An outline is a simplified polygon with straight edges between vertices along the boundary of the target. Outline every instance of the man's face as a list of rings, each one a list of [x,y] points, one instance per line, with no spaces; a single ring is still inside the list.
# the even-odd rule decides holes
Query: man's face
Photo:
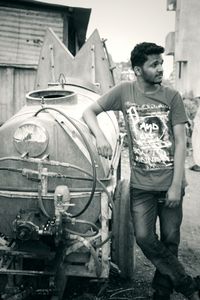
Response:
[[[160,54],[154,54],[146,56],[149,58],[147,60],[141,68],[140,66],[140,74],[144,81],[150,84],[159,84],[162,82],[163,74],[163,65],[162,67],[163,62],[162,55]]]

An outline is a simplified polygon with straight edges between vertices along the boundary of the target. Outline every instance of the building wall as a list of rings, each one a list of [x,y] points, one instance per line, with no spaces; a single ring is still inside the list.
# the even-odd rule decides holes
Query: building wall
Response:
[[[50,26],[62,41],[63,38],[63,21],[61,13],[49,11],[23,8],[10,7],[6,7],[2,6],[0,10],[0,60],[1,64],[12,65],[18,65],[29,67],[37,67],[40,50],[46,30]]]
[[[35,8],[22,6],[7,6],[2,2],[0,0],[0,83],[0,125],[8,119],[25,104],[25,96],[27,92],[34,89],[34,84],[41,46],[48,26],[52,28],[61,40],[63,39],[63,28],[64,26],[61,12],[57,11],[52,11],[48,9],[39,9],[38,5]]]
[[[62,16],[60,12],[55,12],[48,9],[42,9],[27,7],[6,6],[0,3],[0,83],[0,125],[8,119],[25,104],[25,96],[27,92],[34,89],[34,84],[40,51],[44,36],[47,28],[51,27],[62,41],[63,37],[63,29],[64,25]]]
[[[26,69],[14,67],[0,67],[0,83],[1,81],[0,90],[0,125],[8,119],[16,112],[25,104],[25,97],[26,93],[33,89],[34,85],[36,70],[34,69]]]
[[[55,5],[32,0],[16,0],[14,1],[0,0],[0,89],[0,125],[8,119],[15,113],[25,104],[26,94],[35,88],[35,80],[38,64],[40,52],[46,32],[47,28],[51,28],[59,39],[65,43],[65,44],[74,55],[84,42],[90,13],[89,9],[76,8],[64,6],[57,6],[55,0]]]
[[[175,69],[175,86],[183,95],[187,96],[200,97],[200,53],[199,49],[200,43],[200,0],[176,0],[176,7],[175,5],[176,13],[175,33],[174,48],[174,53],[167,53],[174,55]]]

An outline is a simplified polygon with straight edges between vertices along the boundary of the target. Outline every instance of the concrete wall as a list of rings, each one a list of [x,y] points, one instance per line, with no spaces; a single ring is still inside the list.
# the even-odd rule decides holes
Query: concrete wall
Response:
[[[200,53],[199,49],[200,45],[200,0],[176,0],[176,15],[174,49],[175,73],[175,87],[184,95],[190,95],[196,97],[200,97]]]

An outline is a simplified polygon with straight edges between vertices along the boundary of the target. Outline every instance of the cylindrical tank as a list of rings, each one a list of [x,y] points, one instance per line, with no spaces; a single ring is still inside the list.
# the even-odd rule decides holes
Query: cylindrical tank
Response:
[[[0,149],[0,232],[10,235],[11,229],[11,225],[20,209],[31,209],[37,207],[38,189],[39,180],[37,172],[39,167],[47,168],[49,172],[65,175],[65,177],[60,176],[49,176],[48,181],[46,195],[43,200],[48,214],[52,215],[54,210],[53,193],[58,185],[66,185],[71,192],[87,192],[91,190],[92,182],[83,178],[88,178],[87,172],[91,174],[92,179],[93,170],[92,160],[96,167],[97,177],[107,183],[110,178],[112,161],[118,150],[118,142],[119,132],[117,120],[113,112],[103,113],[98,116],[98,120],[100,125],[111,145],[113,150],[113,157],[110,161],[99,156],[96,147],[96,143],[95,139],[82,119],[82,113],[87,106],[98,99],[99,95],[93,91],[79,86],[71,85],[65,85],[42,90],[33,91],[28,93],[26,97],[26,105],[0,128],[0,138],[2,142]],[[90,221],[95,222],[99,216],[100,206],[98,199],[92,203],[89,208],[81,217]],[[88,199],[87,195],[82,195],[82,199],[77,200],[74,195],[75,206],[71,210],[72,214],[75,214],[83,208]],[[84,140],[88,141],[86,146]],[[94,197],[98,198],[98,194]]]

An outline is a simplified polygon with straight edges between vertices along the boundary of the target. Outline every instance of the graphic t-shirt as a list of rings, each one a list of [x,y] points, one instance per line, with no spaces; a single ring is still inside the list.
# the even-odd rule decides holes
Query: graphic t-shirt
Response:
[[[144,93],[138,89],[134,82],[124,82],[115,87],[97,101],[104,110],[121,110],[124,116],[129,142],[129,148],[131,168],[131,184],[133,187],[147,190],[167,190],[171,183],[173,174],[174,160],[174,145],[173,126],[179,124],[187,122],[187,118],[185,112],[183,102],[179,93],[176,91],[167,87],[159,86],[155,92],[151,93]]]
[[[130,108],[126,108],[126,116],[130,131],[132,141],[133,161],[133,166],[147,170],[152,170],[169,168],[173,168],[173,154],[171,150],[173,144],[168,124],[169,122],[169,107],[164,104],[156,105],[152,104],[138,105],[134,105],[130,104]]]

